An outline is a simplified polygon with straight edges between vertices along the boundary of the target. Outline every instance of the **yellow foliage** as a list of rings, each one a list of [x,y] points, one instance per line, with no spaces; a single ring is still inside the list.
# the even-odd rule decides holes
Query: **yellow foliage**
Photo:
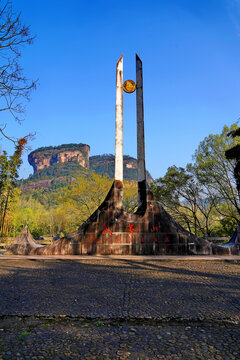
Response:
[[[16,200],[14,203],[14,207],[7,217],[10,228],[13,236],[17,235],[25,225],[28,225],[31,231],[35,237],[46,235],[66,234],[75,230],[99,207],[104,200],[112,185],[113,180],[106,175],[100,175],[93,173],[87,177],[82,176],[74,180],[71,184],[57,189],[55,197],[51,194],[48,205],[46,204],[47,194],[46,192],[41,193],[41,197],[44,198],[45,207],[37,200],[32,197],[20,197],[16,196]],[[124,181],[124,210],[131,213],[135,211],[137,207],[137,183],[132,181]]]

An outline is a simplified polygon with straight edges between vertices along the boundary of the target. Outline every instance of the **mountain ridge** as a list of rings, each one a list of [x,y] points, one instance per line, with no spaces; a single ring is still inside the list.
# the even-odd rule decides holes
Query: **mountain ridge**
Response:
[[[115,160],[115,156],[112,154],[106,154],[90,156],[89,157],[90,145],[79,143],[81,144],[65,144],[53,147],[42,147],[31,152],[28,157],[29,162],[35,172],[26,179],[22,181],[21,186],[22,189],[33,189],[50,187],[54,184],[59,183],[65,184],[74,181],[74,178],[81,176],[87,176],[94,172],[102,175],[107,174],[110,178],[114,178]],[[137,181],[137,159],[128,155],[123,155],[124,175],[125,180]],[[151,175],[147,170],[147,181],[152,183],[153,179]]]

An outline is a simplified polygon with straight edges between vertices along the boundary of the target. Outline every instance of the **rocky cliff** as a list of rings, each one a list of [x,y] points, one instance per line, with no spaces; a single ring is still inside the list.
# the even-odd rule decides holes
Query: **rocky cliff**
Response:
[[[114,178],[115,158],[113,154],[98,155],[89,157],[89,153],[90,149],[89,145],[83,144],[67,144],[54,147],[46,147],[40,148],[30,153],[28,159],[34,170],[34,174],[29,176],[29,178],[21,182],[21,189],[27,190],[34,189],[51,188],[60,184],[70,183],[80,176],[87,176],[92,172],[100,174],[108,174],[110,178]],[[124,155],[123,159],[124,165],[124,180],[137,181],[137,160],[131,156]],[[147,181],[152,182],[153,180],[149,172],[147,170]]]
[[[89,169],[89,153],[90,149],[89,145],[83,144],[65,144],[67,145],[62,145],[54,147],[50,146],[51,147],[46,147],[40,148],[34,151],[29,154],[28,159],[29,163],[33,166],[34,174],[39,171],[47,168],[56,163],[67,163],[75,161],[81,166],[86,169]]]

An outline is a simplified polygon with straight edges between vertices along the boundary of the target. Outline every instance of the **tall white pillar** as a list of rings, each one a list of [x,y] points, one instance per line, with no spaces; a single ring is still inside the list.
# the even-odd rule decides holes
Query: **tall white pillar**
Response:
[[[115,180],[119,180],[119,181],[123,182],[123,87],[122,89],[123,83],[123,56],[122,54],[117,63],[116,76],[116,101],[115,124]]]
[[[137,95],[136,93],[137,109],[137,160],[138,188],[138,204],[140,207],[146,199],[142,198],[145,196],[146,198],[146,181],[145,158],[145,150],[144,127],[144,118],[143,95],[143,85],[142,66],[142,62],[136,53],[136,89]]]

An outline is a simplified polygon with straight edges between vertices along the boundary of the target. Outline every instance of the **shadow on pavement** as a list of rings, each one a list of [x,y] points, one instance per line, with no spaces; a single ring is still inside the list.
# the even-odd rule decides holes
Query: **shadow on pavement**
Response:
[[[69,261],[63,260],[34,261],[24,260],[6,260],[0,263],[0,279],[1,283],[0,302],[0,315],[22,315],[57,316],[65,314],[77,317],[90,318],[138,318],[149,317],[158,318],[213,319],[239,319],[240,302],[239,297],[239,289],[240,281],[237,268],[228,263],[198,262],[184,263],[172,262],[170,267],[168,263],[164,265],[128,260]]]

